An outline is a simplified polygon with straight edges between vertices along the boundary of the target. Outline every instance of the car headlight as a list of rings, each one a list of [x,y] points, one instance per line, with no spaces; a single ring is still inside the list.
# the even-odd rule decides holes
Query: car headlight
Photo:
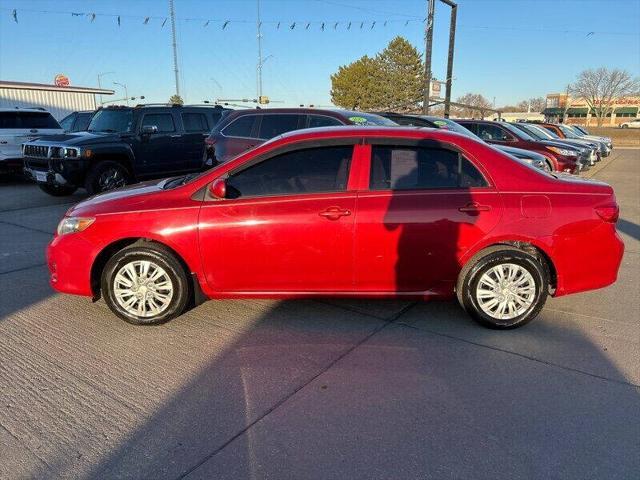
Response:
[[[576,156],[578,155],[576,151],[574,150],[569,150],[551,146],[547,148],[551,151],[560,155],[567,156]]]
[[[57,235],[63,235],[71,233],[75,233],[83,231],[91,225],[96,219],[92,217],[66,217],[62,219],[57,228]]]

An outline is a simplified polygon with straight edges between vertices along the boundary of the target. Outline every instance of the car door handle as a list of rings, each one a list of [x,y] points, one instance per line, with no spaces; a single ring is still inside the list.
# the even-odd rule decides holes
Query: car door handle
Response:
[[[351,211],[347,209],[343,209],[339,207],[335,206],[333,207],[329,207],[323,211],[319,212],[319,215],[326,218],[330,220],[337,220],[343,216],[347,216],[351,215]]]
[[[171,137],[169,138],[179,138],[183,135],[179,134],[174,134],[169,136]]]
[[[477,214],[484,211],[488,211],[491,210],[491,207],[487,205],[482,205],[476,202],[472,202],[460,208],[457,209],[461,212],[471,214]]]

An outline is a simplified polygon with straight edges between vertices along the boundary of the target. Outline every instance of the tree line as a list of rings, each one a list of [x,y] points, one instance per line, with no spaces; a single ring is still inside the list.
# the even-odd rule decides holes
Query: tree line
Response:
[[[340,66],[337,72],[331,75],[331,99],[333,104],[342,108],[365,111],[393,111],[407,113],[417,113],[421,111],[425,81],[423,60],[421,55],[413,45],[403,37],[398,36],[389,43],[386,48],[373,57],[365,56],[347,65]],[[601,68],[585,70],[578,75],[576,81],[567,87],[567,92],[570,96],[583,99],[596,117],[599,125],[607,115],[611,114],[616,100],[624,97],[640,95],[640,82],[625,70]],[[497,108],[480,93],[468,93],[457,98],[454,102],[463,105],[451,107],[451,115],[457,117],[485,117]],[[503,112],[541,112],[545,109],[546,101],[544,97],[535,97],[497,109]],[[443,104],[430,108],[433,115],[442,115],[444,111]],[[569,101],[564,113],[571,106]]]

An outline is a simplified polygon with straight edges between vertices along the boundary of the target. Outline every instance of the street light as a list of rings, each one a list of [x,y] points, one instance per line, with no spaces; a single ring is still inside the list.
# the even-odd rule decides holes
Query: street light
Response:
[[[114,85],[122,86],[125,92],[125,97],[127,106],[129,106],[129,99],[128,92],[126,84],[124,84],[117,82],[113,82]]]
[[[111,71],[107,72],[99,73],[97,76],[98,84],[98,88],[101,89],[101,77],[109,74],[113,74],[116,72]],[[102,106],[103,102],[103,98],[101,93],[100,95],[100,103]]]

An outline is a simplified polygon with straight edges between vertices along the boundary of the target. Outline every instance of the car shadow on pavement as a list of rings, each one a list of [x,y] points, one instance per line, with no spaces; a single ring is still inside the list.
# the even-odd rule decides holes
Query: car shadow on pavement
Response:
[[[160,381],[184,368],[183,362],[199,365],[167,399],[148,391],[138,404],[143,408],[116,438],[101,431],[86,432],[77,442],[99,442],[85,448],[100,451],[100,462],[86,464],[61,452],[48,463],[56,475],[89,478],[307,478],[429,478],[629,478],[640,466],[635,450],[639,440],[638,391],[596,345],[576,330],[556,326],[551,315],[519,330],[498,332],[479,328],[453,303],[420,304],[398,309],[384,319],[356,312],[380,307],[374,302],[351,302],[349,307],[306,301],[279,301],[255,315],[229,317],[234,302],[222,301],[206,303],[165,328],[167,354],[181,352],[174,368],[164,361],[155,369],[153,362],[160,353],[140,357],[127,373],[142,385]],[[226,337],[224,349],[192,351],[191,340],[175,346],[181,337],[189,337],[196,322],[212,323],[220,328],[213,344]],[[550,350],[589,359],[582,372],[564,357],[546,359]],[[160,329],[124,328],[140,346]],[[126,400],[135,403],[135,395]]]
[[[622,218],[619,218],[616,224],[617,230],[624,233],[628,235],[636,240],[640,240],[640,225],[629,221]]]

